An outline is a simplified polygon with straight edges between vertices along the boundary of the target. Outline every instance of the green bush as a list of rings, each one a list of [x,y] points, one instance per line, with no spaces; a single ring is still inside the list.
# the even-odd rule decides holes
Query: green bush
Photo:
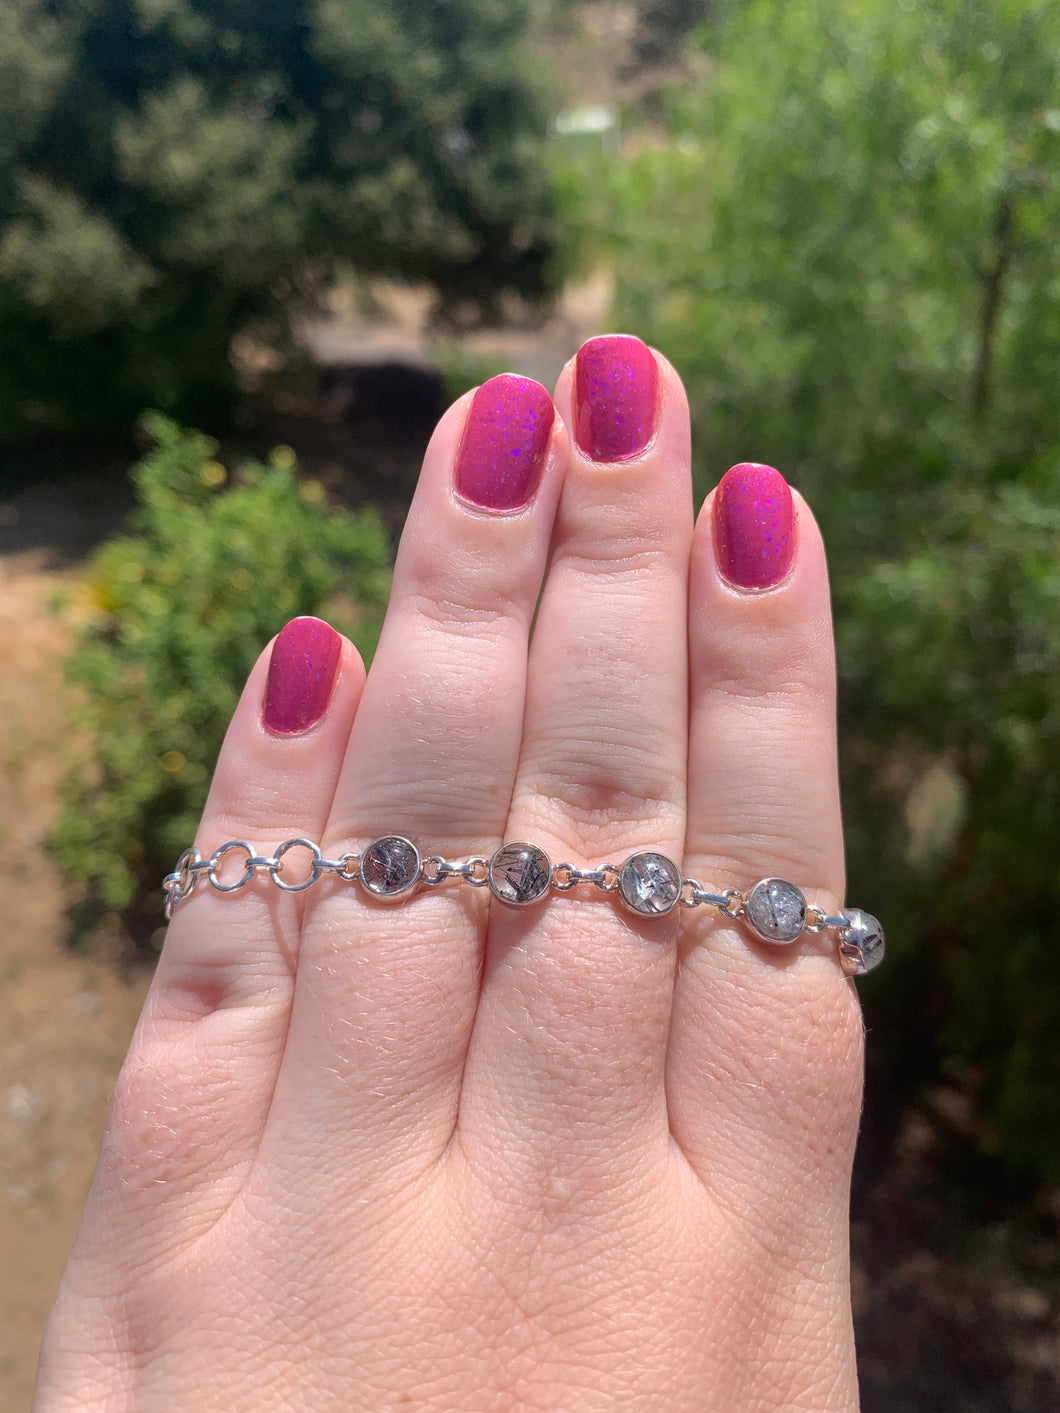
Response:
[[[123,913],[131,925],[161,919],[160,879],[194,834],[220,744],[247,675],[263,646],[290,617],[319,614],[350,635],[367,656],[376,643],[389,581],[388,538],[375,512],[330,509],[319,482],[299,479],[291,450],[276,450],[269,464],[245,463],[231,477],[214,458],[214,442],[154,414],[145,422],[157,445],[133,471],[140,502],[127,533],[102,545],[88,565],[85,581],[91,612],[64,667],[74,692],[73,737],[89,750],[69,771],[62,788],[63,808],[49,841],[50,851],[85,899],[80,918],[87,924],[108,911]]]

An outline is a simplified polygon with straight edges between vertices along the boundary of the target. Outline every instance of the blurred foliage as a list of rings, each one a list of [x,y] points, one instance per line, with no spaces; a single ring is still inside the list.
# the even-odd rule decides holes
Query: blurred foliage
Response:
[[[1038,1179],[1060,1179],[1060,918],[1060,418],[1056,393],[1060,340],[1060,6],[1029,0],[834,0],[784,5],[748,0],[719,7],[696,41],[705,55],[703,78],[672,96],[668,132],[632,142],[629,160],[561,189],[576,225],[603,230],[616,269],[617,323],[662,347],[682,372],[692,400],[699,489],[704,492],[732,462],[751,458],[774,463],[810,498],[827,537],[837,607],[850,892],[885,918],[894,963],[862,988],[879,1051],[894,1037],[891,1080],[898,1085],[958,1070],[980,1090],[982,1143]]]
[[[636,26],[630,45],[630,56],[627,66],[627,75],[632,76],[648,68],[671,65],[680,60],[689,33],[705,20],[712,8],[712,0],[642,0],[636,7]]]
[[[149,404],[199,420],[222,416],[234,393],[229,341],[241,328],[280,339],[292,313],[322,291],[337,262],[434,285],[444,310],[463,319],[493,315],[511,293],[537,300],[549,291],[555,230],[549,181],[539,159],[548,116],[527,39],[550,6],[497,0],[395,1],[383,6],[364,0],[26,0],[5,0],[0,9],[0,435],[35,426],[66,428],[122,425]]]
[[[144,420],[157,445],[133,471],[140,501],[127,534],[104,543],[89,563],[84,581],[90,615],[66,664],[67,681],[76,689],[73,734],[89,748],[91,758],[73,767],[62,787],[63,809],[49,841],[50,850],[85,897],[84,923],[109,910],[161,919],[160,880],[195,834],[219,746],[249,671],[265,644],[292,616],[320,615],[353,638],[366,657],[375,646],[389,584],[389,545],[376,514],[328,508],[320,482],[299,479],[292,452],[280,447],[267,465],[246,462],[231,477],[214,457],[215,443],[156,414]]]
[[[433,359],[441,370],[446,402],[450,404],[491,378],[507,371],[507,364],[503,356],[489,357],[475,354],[457,340],[444,340],[435,342],[431,350]]]

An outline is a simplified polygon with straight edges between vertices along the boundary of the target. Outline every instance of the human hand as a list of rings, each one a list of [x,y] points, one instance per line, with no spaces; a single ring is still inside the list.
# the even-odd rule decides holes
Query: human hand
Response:
[[[454,879],[387,905],[330,872],[303,893],[281,893],[265,875],[228,897],[203,883],[179,903],[116,1094],[86,1215],[44,1339],[37,1411],[386,1410],[851,1410],[858,1406],[848,1290],[848,1186],[862,1090],[862,1018],[829,932],[773,948],[710,905],[640,919],[590,882],[518,909]],[[633,338],[593,340],[559,378],[555,406],[527,379],[496,378],[446,412],[432,440],[400,548],[387,622],[368,681],[354,648],[316,620],[296,620],[259,659],[228,732],[196,843],[205,857],[226,839],[245,839],[264,856],[289,837],[319,841],[328,859],[396,834],[448,859],[489,856],[505,841],[533,841],[552,860],[590,868],[656,849],[709,890],[746,889],[763,876],[789,877],[828,915],[843,902],[843,856],[834,743],[834,673],[824,549],[807,505],[764,467],[732,471],[693,524],[687,403],[674,369]],[[308,855],[294,849],[283,879],[304,877]],[[219,876],[237,879],[245,855],[234,850]]]

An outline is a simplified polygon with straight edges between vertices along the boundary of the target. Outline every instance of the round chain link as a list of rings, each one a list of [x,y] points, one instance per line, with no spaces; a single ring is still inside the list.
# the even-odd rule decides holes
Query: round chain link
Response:
[[[196,847],[190,847],[183,852],[178,860],[173,872],[166,876],[162,885],[165,896],[164,914],[166,921],[170,921],[175,904],[190,896],[198,881],[199,872],[203,861]]]
[[[693,878],[684,878],[682,884],[678,899],[679,905],[686,908],[695,908],[706,900],[703,885]]]
[[[323,871],[320,866],[323,859],[322,853],[318,845],[304,838],[296,838],[285,841],[277,848],[269,870],[272,881],[281,891],[293,893],[303,891],[318,881]],[[283,860],[288,851],[297,847],[304,847],[311,852],[313,860],[309,875],[300,883],[287,883],[280,876],[283,866]]]
[[[190,894],[198,880],[197,867],[203,863],[201,856],[196,848],[192,847],[183,852],[178,860],[173,873],[167,876],[163,886],[173,901],[178,901]]]
[[[217,848],[211,856],[206,874],[209,883],[218,892],[227,894],[239,891],[255,877],[255,869],[249,865],[249,861],[257,857],[252,847],[243,840],[227,841]],[[221,882],[219,872],[224,857],[233,850],[245,851],[246,857],[242,876],[233,883],[226,884]]]
[[[338,860],[320,860],[318,865],[321,871],[333,871],[342,881],[353,882],[358,878],[361,859],[360,853],[344,853]]]

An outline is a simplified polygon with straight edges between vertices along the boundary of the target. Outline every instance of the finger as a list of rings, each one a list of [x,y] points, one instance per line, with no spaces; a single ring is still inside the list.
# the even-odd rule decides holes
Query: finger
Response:
[[[744,892],[766,876],[789,880],[832,915],[842,901],[844,871],[835,745],[835,678],[826,566],[820,536],[808,507],[771,468],[746,465],[729,472],[699,518],[692,554],[690,584],[691,705],[686,873],[716,892],[732,886]],[[816,1234],[814,1222],[845,1223],[847,1187],[860,1094],[862,1029],[856,1000],[838,965],[834,942],[805,936],[788,948],[757,942],[744,922],[733,925],[704,907],[691,914],[675,991],[668,1071],[671,1130],[695,1168],[734,1209],[769,1207],[769,1219],[803,1223],[803,1235]],[[811,1212],[795,1199],[812,1192]]]
[[[561,415],[572,415],[577,429],[532,644],[523,746],[506,838],[540,844],[555,864],[619,864],[639,850],[656,850],[679,861],[685,828],[686,682],[686,580],[692,524],[687,403],[674,369],[637,340],[621,337],[592,340],[563,374],[556,395]],[[589,885],[523,913],[495,909],[486,979],[468,1069],[469,1101],[461,1115],[462,1132],[477,1122],[481,1134],[519,1112],[526,1161],[551,1172],[584,1159],[586,1135],[605,1140],[598,1153],[609,1155],[616,1132],[639,1140],[644,1121],[665,1133],[662,1079],[673,971],[676,916],[638,918]]]
[[[284,893],[261,875],[233,894],[219,893],[201,876],[191,894],[177,903],[145,1007],[117,1087],[97,1178],[135,1227],[142,1204],[165,1198],[165,1224],[179,1223],[190,1240],[229,1205],[257,1151],[287,1035],[298,949],[303,895]],[[358,651],[325,623],[308,617],[290,622],[259,659],[250,676],[225,739],[195,844],[204,859],[227,840],[243,840],[262,858],[290,837],[318,838],[324,828],[365,674]],[[244,874],[245,850],[227,853],[215,876],[226,887]],[[305,871],[307,856],[286,855],[280,877],[295,882]]]
[[[565,459],[566,434],[544,389],[527,379],[506,376],[492,380],[449,410],[432,440],[400,547],[387,618],[353,731],[327,830],[328,849],[362,851],[379,836],[405,836],[428,854],[452,858],[493,853],[507,814],[521,730],[528,633],[543,571]],[[291,1037],[277,1098],[278,1145],[293,1126],[308,1144],[327,1148],[322,1163],[349,1162],[330,1142],[337,1126],[361,1134],[360,1161],[386,1169],[396,1146],[416,1160],[445,1146],[455,1120],[463,1060],[478,995],[486,897],[465,885],[423,890],[401,906],[368,903],[362,889],[337,890],[319,901],[304,939]]]

